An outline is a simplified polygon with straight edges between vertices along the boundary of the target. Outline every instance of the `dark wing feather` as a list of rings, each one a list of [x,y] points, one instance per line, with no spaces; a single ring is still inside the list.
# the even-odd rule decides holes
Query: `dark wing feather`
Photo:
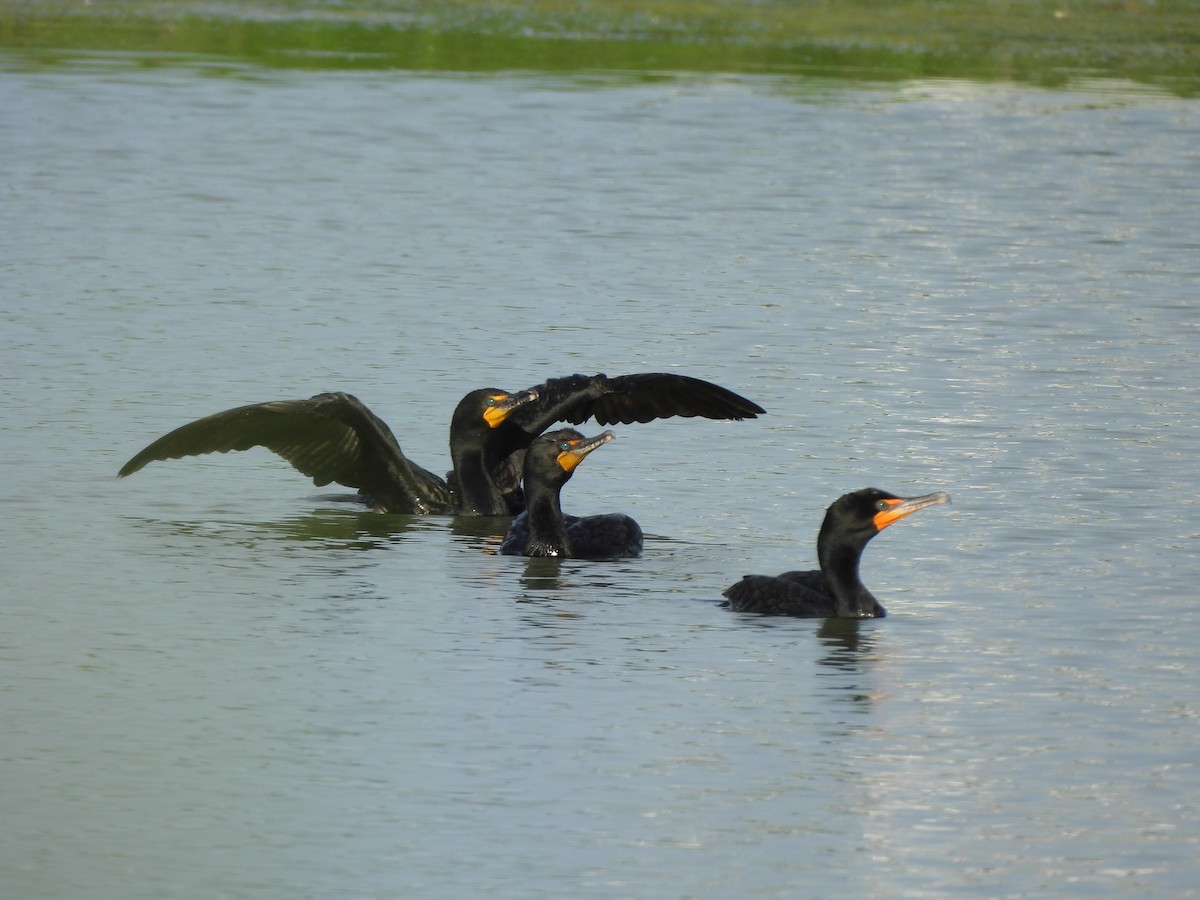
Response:
[[[659,373],[643,373],[607,379],[609,390],[594,400],[592,414],[600,425],[619,423],[648,422],[655,419],[675,416],[738,420],[756,417],[765,410],[749,400],[716,384],[683,375]]]
[[[523,474],[526,450],[521,449],[511,454],[493,469],[492,476],[501,494],[505,499],[511,512],[515,514],[525,508],[524,494],[521,485]]]
[[[538,393],[538,400],[519,409],[513,417],[526,432],[538,434],[559,420],[580,424],[593,417],[599,425],[650,421],[674,416],[742,420],[766,412],[755,403],[721,386],[689,376],[666,373],[640,373],[609,378],[601,373],[593,376],[576,375],[550,380],[534,388]]]
[[[385,498],[388,506],[398,511],[409,505],[418,512],[450,502],[443,482],[406,459],[388,426],[355,397],[342,393],[327,393],[304,400],[282,400],[244,406],[220,412],[187,424],[159,438],[127,462],[118,475],[127,477],[152,461],[218,452],[242,451],[259,445],[276,453],[320,486],[334,482]]]
[[[584,517],[564,516],[572,557],[583,559],[637,558],[643,554],[643,531],[635,520],[620,512]],[[526,555],[532,535],[528,511],[523,511],[512,520],[498,552],[507,555]]]
[[[527,511],[522,511],[513,518],[509,525],[498,552],[505,555],[524,555],[531,535],[531,530]]]
[[[775,577],[780,580],[799,585],[807,589],[829,597],[830,593],[824,574],[819,570],[795,570],[782,573]]]
[[[610,513],[570,519],[567,530],[573,556],[586,559],[635,558],[642,556],[644,539],[642,530],[636,521],[623,513]]]
[[[537,391],[537,399],[518,408],[510,416],[510,420],[531,438],[539,435],[552,425],[561,421],[575,421],[571,418],[579,406],[588,402],[602,392],[605,375],[587,376],[577,374],[560,378],[551,379],[531,389]]]
[[[735,611],[754,612],[766,615],[779,615],[811,618],[835,616],[834,601],[822,591],[814,588],[807,578],[787,577],[809,574],[794,572],[775,577],[760,575],[748,575],[722,592],[727,599],[723,605]]]

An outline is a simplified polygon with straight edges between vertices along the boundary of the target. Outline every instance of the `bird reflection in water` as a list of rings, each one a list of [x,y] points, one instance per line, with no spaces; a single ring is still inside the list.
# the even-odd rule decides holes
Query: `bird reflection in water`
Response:
[[[562,572],[563,559],[559,557],[527,557],[520,580],[520,585],[524,590],[532,592],[543,592],[562,589],[563,585]]]
[[[466,516],[458,515],[450,518],[450,530],[456,541],[460,540],[473,549],[494,555],[511,521],[511,516]]]
[[[818,674],[831,678],[823,684],[827,689],[835,692],[835,696],[854,704],[861,711],[868,711],[876,696],[868,680],[873,675],[876,639],[875,629],[869,625],[864,628],[860,619],[830,618],[823,621],[817,632],[817,637],[825,653],[816,660],[822,668]]]
[[[178,534],[214,539],[230,544],[248,546],[270,541],[304,544],[318,544],[333,550],[377,550],[397,543],[415,526],[427,527],[424,520],[412,515],[382,515],[366,512],[318,511],[312,513],[288,516],[280,519],[253,521],[191,521],[156,519],[145,519],[145,525],[166,529]]]

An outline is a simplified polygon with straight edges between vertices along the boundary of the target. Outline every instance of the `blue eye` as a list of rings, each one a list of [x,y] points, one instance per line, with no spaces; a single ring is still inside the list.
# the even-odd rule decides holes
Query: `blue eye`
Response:
[[[883,500],[879,500],[875,505],[876,509],[880,511],[886,511],[889,507],[888,503]]]
[[[487,404],[490,408],[490,406],[494,406],[496,402],[495,398],[489,397],[487,400]]]
[[[571,447],[571,443],[564,441],[560,443],[560,450],[565,451],[569,450]]]

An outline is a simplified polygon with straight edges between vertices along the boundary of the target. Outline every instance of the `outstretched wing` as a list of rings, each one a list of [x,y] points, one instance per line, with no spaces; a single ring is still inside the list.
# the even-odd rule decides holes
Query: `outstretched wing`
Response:
[[[640,373],[613,377],[598,374],[592,376],[576,375],[550,380],[532,389],[538,392],[538,400],[515,411],[513,417],[524,431],[537,435],[559,420],[579,425],[593,417],[599,425],[640,422],[676,416],[734,420],[754,418],[766,410],[744,397],[716,384],[688,376],[669,373]]]
[[[355,397],[344,393],[325,393],[303,400],[285,400],[247,405],[206,416],[174,430],[153,442],[124,465],[118,475],[128,476],[153,461],[216,452],[242,451],[259,445],[273,451],[320,486],[335,482],[379,497],[390,511],[428,511],[449,504],[449,495],[442,480],[406,459],[388,426]]]

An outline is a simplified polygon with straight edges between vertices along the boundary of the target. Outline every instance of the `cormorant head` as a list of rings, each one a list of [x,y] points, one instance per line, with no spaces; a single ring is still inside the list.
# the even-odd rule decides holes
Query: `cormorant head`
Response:
[[[543,434],[534,441],[526,453],[525,465],[526,481],[531,474],[553,484],[565,484],[577,466],[591,452],[616,438],[612,431],[606,431],[594,437],[587,438],[575,429],[566,428]]]
[[[951,502],[950,494],[942,491],[910,498],[903,498],[876,488],[866,488],[843,495],[828,508],[828,515],[839,520],[847,530],[863,530],[869,532],[871,536],[903,518],[927,507]]]
[[[456,428],[479,429],[482,422],[489,428],[497,428],[518,408],[537,399],[538,395],[536,389],[512,393],[499,389],[486,388],[473,391],[464,396],[457,406],[452,417],[451,429],[453,434]]]

